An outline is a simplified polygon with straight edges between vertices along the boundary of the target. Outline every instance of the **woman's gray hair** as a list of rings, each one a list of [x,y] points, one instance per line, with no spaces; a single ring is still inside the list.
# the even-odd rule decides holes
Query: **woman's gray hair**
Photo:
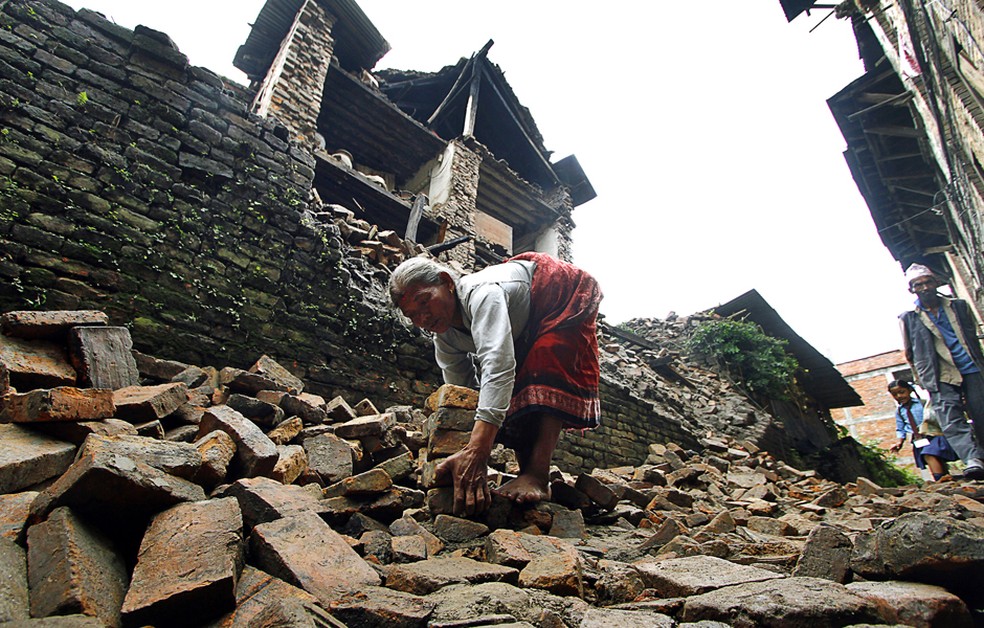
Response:
[[[392,303],[397,304],[409,288],[416,285],[429,286],[441,285],[441,273],[447,273],[456,283],[458,279],[457,273],[450,268],[427,257],[413,257],[400,264],[393,272],[387,285]]]

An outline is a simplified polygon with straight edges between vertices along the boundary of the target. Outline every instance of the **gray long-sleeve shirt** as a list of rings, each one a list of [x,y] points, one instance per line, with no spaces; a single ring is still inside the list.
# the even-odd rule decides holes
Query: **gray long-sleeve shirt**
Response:
[[[452,328],[434,338],[436,360],[443,372],[445,382],[480,389],[476,419],[501,426],[509,406],[515,380],[516,368],[514,341],[526,327],[530,311],[530,289],[536,263],[527,261],[514,261],[488,267],[458,280],[456,287],[465,330]]]

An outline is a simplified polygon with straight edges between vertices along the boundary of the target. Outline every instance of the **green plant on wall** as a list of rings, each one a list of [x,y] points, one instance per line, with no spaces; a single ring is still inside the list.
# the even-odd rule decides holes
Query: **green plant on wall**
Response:
[[[724,369],[750,393],[777,399],[790,399],[790,389],[795,383],[795,373],[799,367],[798,362],[784,350],[788,341],[768,336],[760,326],[752,322],[728,319],[702,322],[687,341],[686,347],[694,357]]]

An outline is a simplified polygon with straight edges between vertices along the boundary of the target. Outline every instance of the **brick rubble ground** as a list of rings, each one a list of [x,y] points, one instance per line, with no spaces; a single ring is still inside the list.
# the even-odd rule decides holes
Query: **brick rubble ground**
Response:
[[[108,326],[104,314],[89,311],[4,314],[0,359],[0,619],[14,626],[539,626],[837,626],[860,625],[972,626],[984,607],[980,577],[984,570],[984,484],[962,481],[886,490],[863,478],[844,486],[793,468],[749,443],[707,433],[698,452],[667,443],[651,445],[645,465],[553,474],[552,501],[522,509],[497,498],[486,514],[468,521],[450,512],[450,488],[434,485],[434,467],[468,437],[475,392],[444,386],[421,408],[401,406],[379,409],[369,400],[326,399],[304,392],[304,383],[265,355],[250,369],[196,367],[132,352],[127,328]],[[510,451],[499,449],[490,478],[497,483],[517,470]]]

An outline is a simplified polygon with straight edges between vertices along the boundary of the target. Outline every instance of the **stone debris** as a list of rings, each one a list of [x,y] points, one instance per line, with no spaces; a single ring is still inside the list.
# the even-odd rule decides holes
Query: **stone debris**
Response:
[[[114,367],[124,370],[115,389],[88,387],[74,370],[70,385],[36,386],[42,379],[13,377],[2,398],[5,416],[27,416],[20,398],[54,399],[68,388],[79,399],[108,399],[107,410],[66,421],[40,419],[0,425],[0,621],[47,617],[77,625],[94,625],[503,626],[714,626],[890,624],[972,626],[984,613],[977,577],[984,569],[984,483],[947,481],[920,487],[883,488],[865,478],[843,485],[795,468],[751,443],[706,431],[699,451],[668,442],[651,444],[643,465],[551,472],[552,501],[521,508],[496,495],[488,512],[465,520],[453,513],[452,490],[434,474],[439,463],[468,440],[477,398],[474,390],[441,386],[422,407],[379,408],[368,398],[355,403],[303,393],[304,383],[267,355],[249,369],[197,367],[132,352],[140,383],[129,384],[118,352],[92,350],[84,368],[112,381]],[[14,316],[21,356],[35,343],[68,343],[97,329],[126,330],[101,323],[51,323],[47,331],[31,331],[31,317]],[[512,452],[499,449],[493,457],[490,482],[503,483],[518,470]]]

